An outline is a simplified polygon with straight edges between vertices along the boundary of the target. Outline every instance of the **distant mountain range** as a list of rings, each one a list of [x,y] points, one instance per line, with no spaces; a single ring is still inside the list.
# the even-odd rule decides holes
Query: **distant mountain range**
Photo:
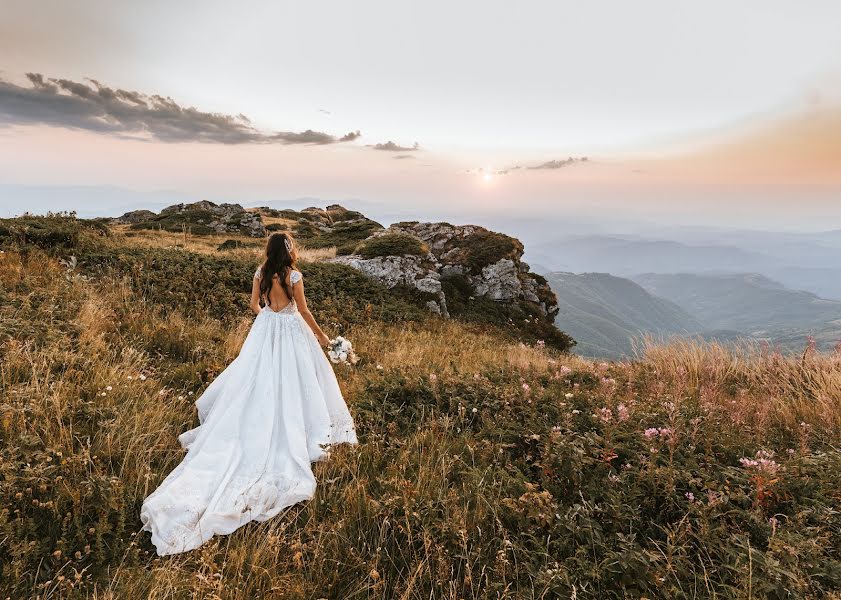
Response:
[[[659,337],[700,332],[704,327],[698,320],[672,302],[653,295],[631,280],[603,273],[590,273],[576,274],[565,272],[554,272],[544,274],[557,297],[560,309],[555,323],[577,340],[576,353],[586,356],[618,359],[631,355],[633,351],[633,340],[646,333]]]
[[[756,336],[773,336],[783,331],[799,330],[807,334],[819,333],[828,329],[841,329],[841,301],[823,299],[809,292],[792,290],[778,282],[757,274],[710,275],[686,274],[667,275],[660,274],[645,274],[632,278],[652,294],[671,300],[698,319],[709,329],[732,329]]]
[[[790,289],[778,282],[758,274],[645,274],[629,279],[601,273],[584,273],[550,272],[544,274],[557,296],[560,309],[555,322],[578,341],[576,351],[581,355],[616,359],[633,355],[633,341],[648,333],[659,339],[675,335],[698,335],[704,338],[730,342],[739,338],[764,340],[786,351],[801,351],[807,343],[808,336],[814,336],[821,350],[830,351],[841,338],[841,302],[821,298],[812,293]]]
[[[642,273],[665,273],[730,274],[759,273],[782,283],[789,288],[808,290],[822,297],[841,300],[841,235],[833,231],[809,235],[766,232],[746,232],[739,235],[726,231],[698,232],[681,232],[681,241],[646,238],[638,235],[597,235],[571,236],[537,244],[529,249],[527,259],[551,271],[588,272],[606,272],[625,277],[632,277]]]

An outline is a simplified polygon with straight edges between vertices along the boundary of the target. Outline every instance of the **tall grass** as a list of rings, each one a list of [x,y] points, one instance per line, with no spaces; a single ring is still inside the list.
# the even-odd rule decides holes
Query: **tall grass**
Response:
[[[364,359],[356,368],[337,366],[337,374],[360,432],[360,446],[334,448],[330,459],[314,466],[319,484],[315,498],[264,524],[253,523],[187,554],[159,559],[139,525],[140,502],[183,457],[175,436],[196,423],[192,402],[238,352],[251,317],[220,321],[187,306],[167,305],[165,295],[135,288],[131,278],[87,278],[40,251],[7,249],[0,257],[0,433],[0,592],[14,598],[555,598],[821,598],[841,591],[841,454],[838,447],[841,392],[841,357],[811,353],[795,359],[689,341],[647,347],[639,360],[604,364],[501,338],[482,326],[435,319],[398,323],[362,319],[348,322],[345,332]]]

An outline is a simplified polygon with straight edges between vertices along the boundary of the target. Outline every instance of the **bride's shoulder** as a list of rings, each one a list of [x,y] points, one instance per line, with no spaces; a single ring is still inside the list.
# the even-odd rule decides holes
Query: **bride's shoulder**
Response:
[[[256,279],[260,279],[262,276],[262,270],[263,266],[262,264],[257,267],[253,277]]]
[[[289,277],[292,284],[298,283],[302,279],[302,275],[300,271],[291,268]]]

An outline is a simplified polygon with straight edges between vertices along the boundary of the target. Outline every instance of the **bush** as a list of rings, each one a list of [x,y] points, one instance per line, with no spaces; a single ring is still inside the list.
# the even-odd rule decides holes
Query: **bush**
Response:
[[[359,221],[337,222],[329,232],[313,231],[309,237],[296,229],[295,235],[302,238],[305,245],[310,248],[322,248],[336,246],[338,254],[351,254],[361,241],[369,237],[373,232],[383,229],[381,224],[369,220]]]
[[[575,345],[576,341],[555,326],[552,318],[541,314],[540,310],[535,304],[521,300],[512,302],[497,302],[484,297],[473,297],[473,287],[464,275],[449,275],[441,279],[442,286],[447,299],[447,307],[451,317],[467,322],[496,327],[502,335],[530,343],[534,343],[540,340],[557,350],[568,351]]]
[[[100,221],[79,219],[72,213],[67,214],[50,214],[46,216],[25,216],[13,219],[0,219],[0,244],[7,246],[25,247],[31,245],[50,251],[82,250],[102,247],[111,233],[108,227]]]
[[[421,240],[415,236],[404,233],[390,233],[371,238],[366,240],[354,252],[366,258],[388,256],[426,256],[429,251],[428,246]]]
[[[466,250],[464,260],[473,273],[478,273],[486,266],[493,264],[504,258],[518,259],[523,253],[523,245],[519,240],[500,233],[484,230],[480,230],[473,233],[462,240],[461,244]]]
[[[232,250],[237,249],[243,247],[242,241],[233,239],[228,239],[218,245],[217,250],[222,251]]]

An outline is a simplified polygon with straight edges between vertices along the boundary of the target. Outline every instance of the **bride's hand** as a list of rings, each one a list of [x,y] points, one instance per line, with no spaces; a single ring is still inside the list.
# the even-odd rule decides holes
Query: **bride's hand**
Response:
[[[329,337],[326,334],[322,333],[321,334],[317,336],[317,338],[319,342],[322,347],[328,347],[330,341]]]

